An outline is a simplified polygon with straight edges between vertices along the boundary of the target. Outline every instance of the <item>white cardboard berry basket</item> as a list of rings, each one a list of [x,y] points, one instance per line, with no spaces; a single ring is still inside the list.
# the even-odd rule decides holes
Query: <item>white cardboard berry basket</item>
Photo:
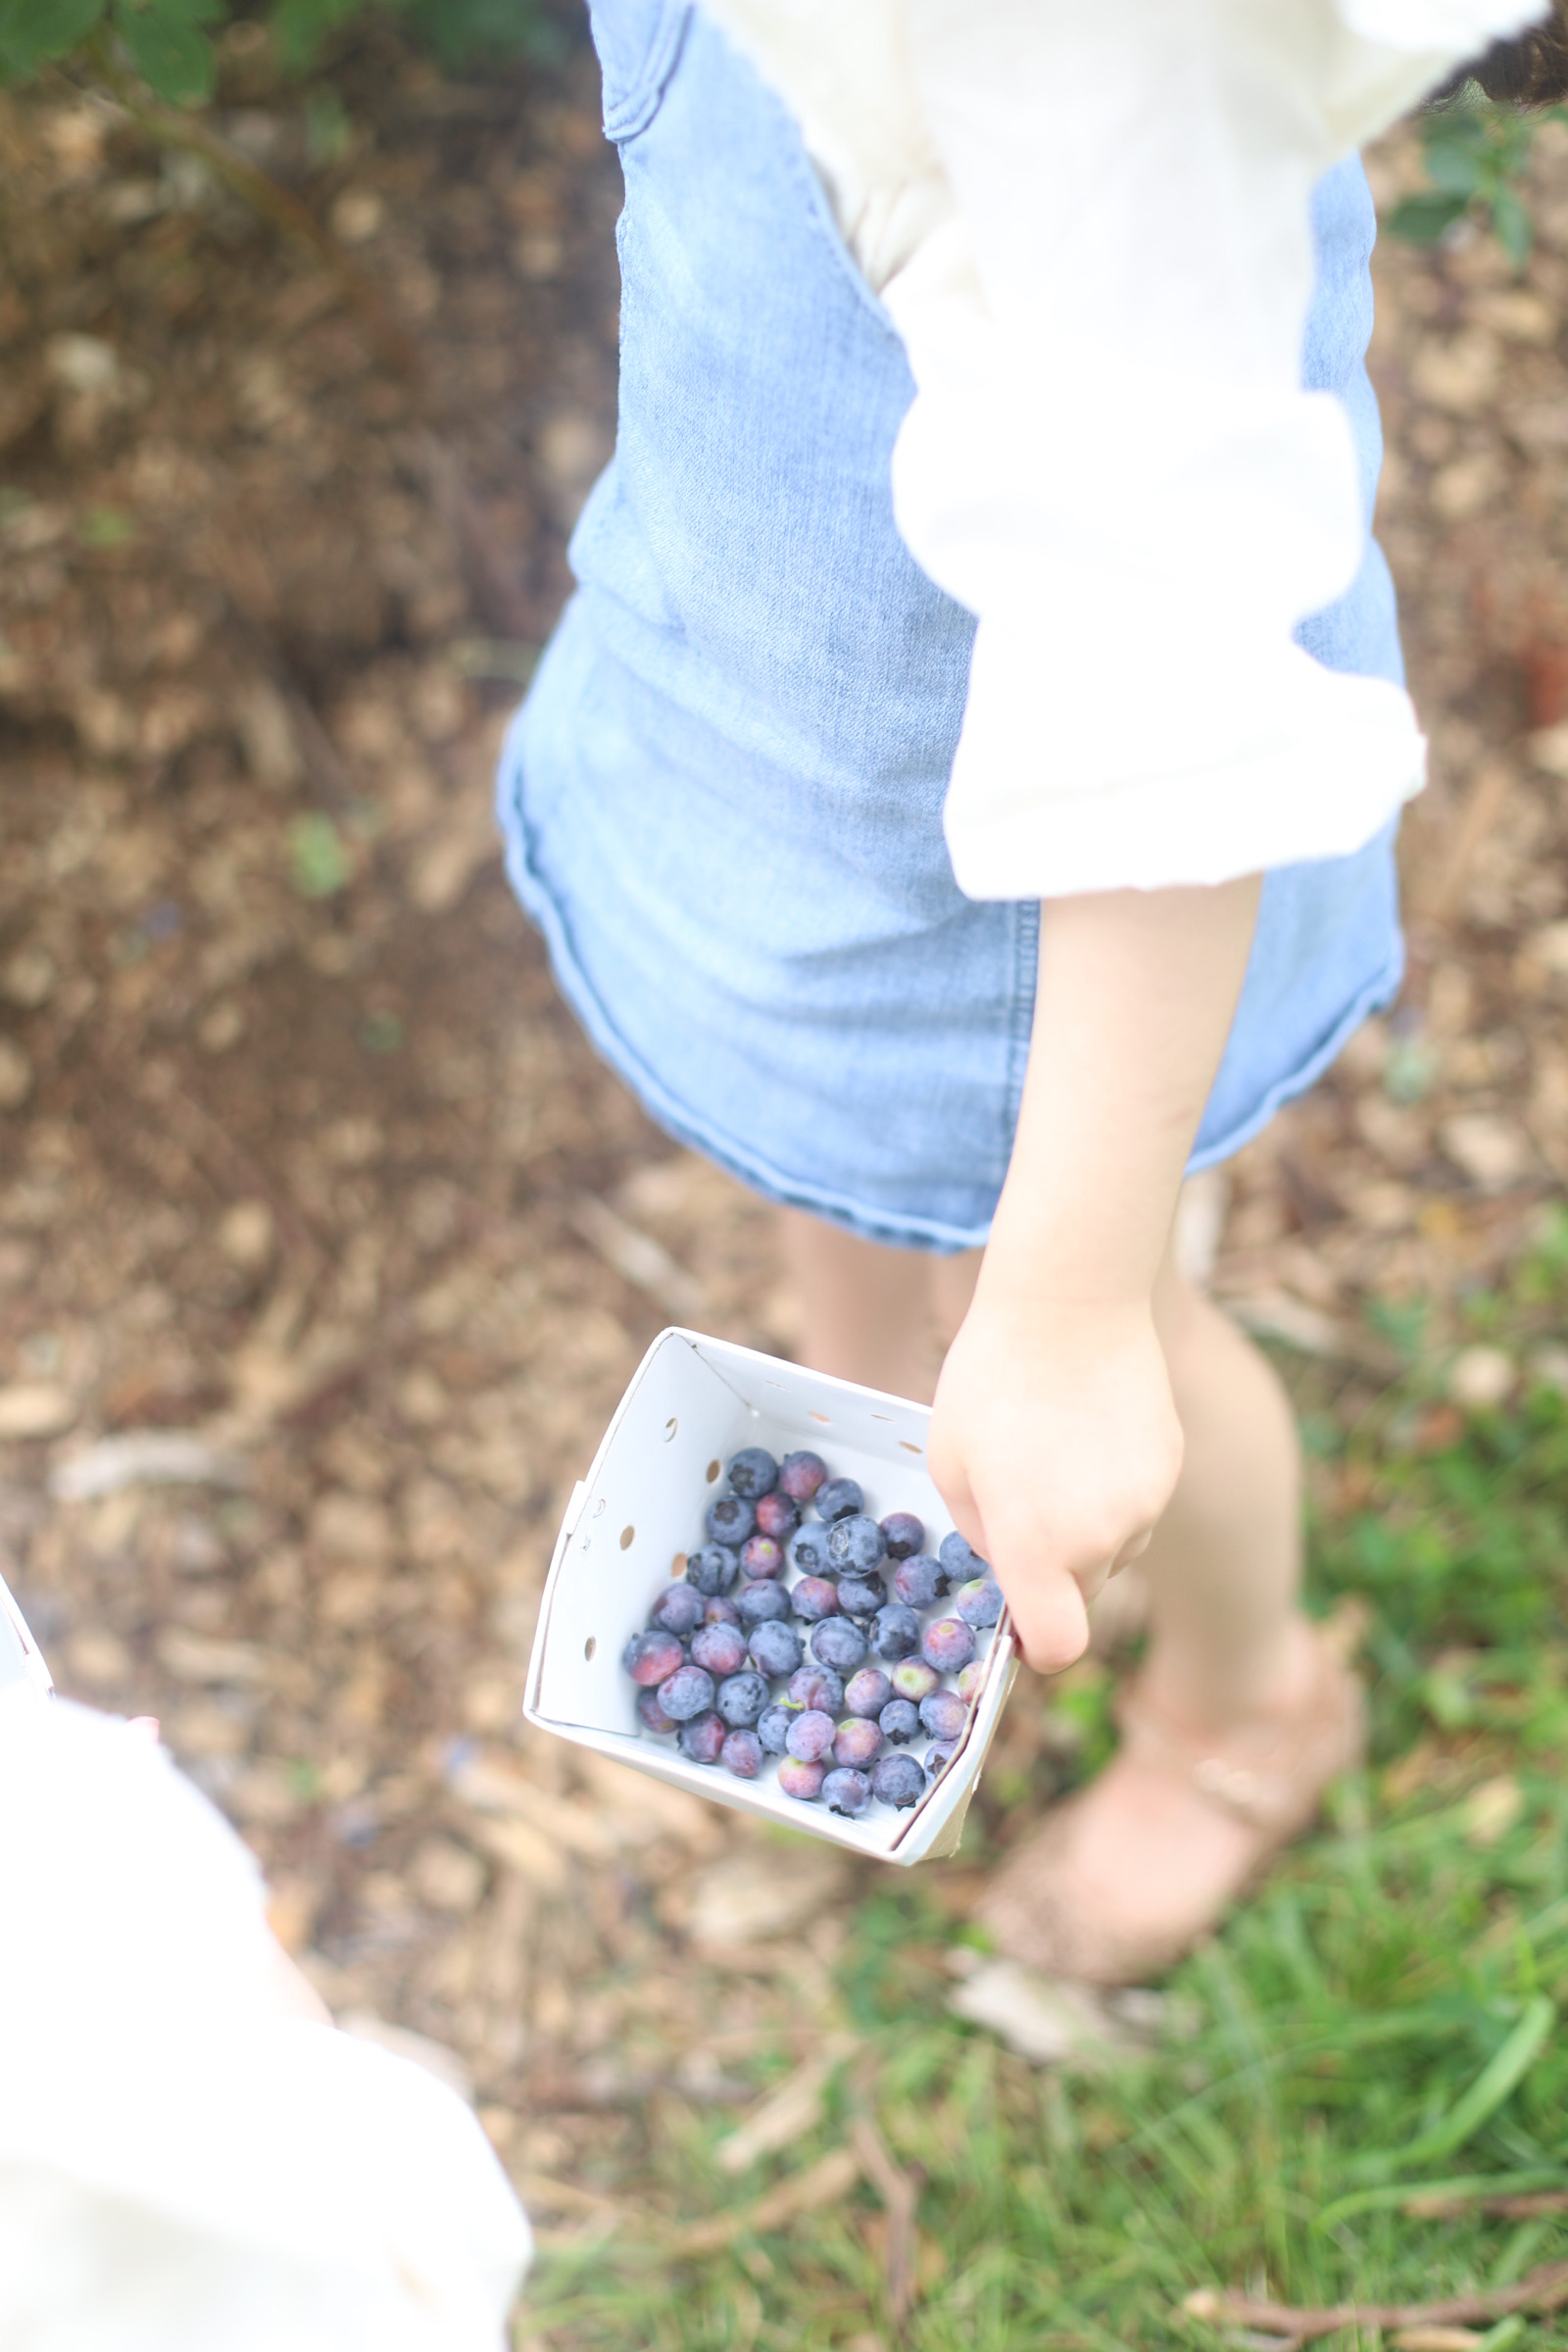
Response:
[[[722,1466],[744,1446],[760,1445],[776,1455],[806,1447],[821,1453],[832,1475],[858,1479],[873,1516],[911,1510],[924,1522],[931,1552],[953,1525],[924,1465],[928,1408],[686,1330],[671,1327],[655,1340],[619,1404],[589,1471],[569,1500],[549,1571],[528,1672],[525,1712],[528,1722],[693,1792],[903,1866],[953,1853],[1017,1663],[1009,1617],[976,1639],[987,1670],[958,1751],[915,1807],[901,1811],[876,1803],[857,1822],[783,1794],[770,1768],[754,1784],[686,1760],[672,1743],[642,1732],[635,1715],[636,1689],[620,1664],[624,1644],[644,1625],[661,1589],[704,1541],[703,1511],[722,1486]]]

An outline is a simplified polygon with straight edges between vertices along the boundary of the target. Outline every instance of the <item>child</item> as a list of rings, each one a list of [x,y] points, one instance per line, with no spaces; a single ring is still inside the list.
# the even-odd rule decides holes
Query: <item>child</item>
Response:
[[[996,1567],[1030,1663],[1059,1670],[1084,1648],[1087,1601],[1109,1573],[1146,1553],[1153,1638],[1110,1769],[1026,1839],[995,1884],[985,1915],[1004,1950],[1070,1976],[1136,1981],[1187,1949],[1360,1750],[1358,1687],[1299,1607],[1298,1461],[1288,1404],[1266,1362],[1177,1273],[1168,1243],[1182,1174],[1227,1155],[1313,1079],[1400,976],[1392,830],[1422,770],[1385,564],[1369,534],[1381,441],[1365,370],[1373,213],[1353,146],[1533,11],[1513,0],[1239,0],[1200,10],[1157,0],[598,0],[593,21],[626,183],[619,438],[572,541],[579,588],[508,741],[499,795],[513,879],[591,1037],[665,1127],[784,1206],[817,1365],[877,1386],[914,1389],[932,1257],[985,1250],[934,1403],[930,1465],[960,1528]]]

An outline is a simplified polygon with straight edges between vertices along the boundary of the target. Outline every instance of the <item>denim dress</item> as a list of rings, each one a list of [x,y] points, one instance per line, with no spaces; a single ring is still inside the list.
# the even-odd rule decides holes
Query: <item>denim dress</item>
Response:
[[[956,889],[942,831],[942,807],[964,708],[974,618],[920,572],[894,527],[888,464],[913,386],[900,339],[847,248],[791,116],[752,68],[688,0],[596,0],[607,128],[622,160],[620,387],[616,453],[589,498],[569,548],[578,586],[507,735],[497,798],[513,887],[547,941],[558,982],[595,1045],[663,1127],[763,1194],[887,1243],[948,1251],[983,1243],[1007,1168],[1032,1026],[1039,905],[971,902]],[[1354,857],[1270,872],[1238,1013],[1196,1143],[1194,1169],[1229,1155],[1322,1071],[1364,1016],[1395,994],[1402,961],[1391,830]],[[1371,327],[1372,200],[1353,159],[1321,181],[1313,204],[1318,276],[1303,351],[1303,382],[1345,401],[1360,455],[1367,541],[1355,585],[1298,632],[1305,648],[1332,668],[1402,678],[1392,582],[1370,530],[1382,437],[1363,359]],[[1037,719],[1048,758],[1053,718],[1047,690]]]

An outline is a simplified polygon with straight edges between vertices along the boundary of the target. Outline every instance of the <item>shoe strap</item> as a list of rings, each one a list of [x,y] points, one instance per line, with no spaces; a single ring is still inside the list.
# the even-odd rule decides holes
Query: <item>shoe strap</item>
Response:
[[[1320,1647],[1315,1687],[1294,1723],[1277,1731],[1267,1745],[1241,1733],[1232,1748],[1206,1742],[1170,1721],[1152,1704],[1142,1684],[1131,1687],[1117,1708],[1125,1747],[1165,1771],[1185,1777],[1200,1795],[1233,1817],[1268,1833],[1298,1817],[1303,1797],[1303,1780],[1314,1778],[1315,1753],[1345,1703],[1338,1688],[1347,1671]]]

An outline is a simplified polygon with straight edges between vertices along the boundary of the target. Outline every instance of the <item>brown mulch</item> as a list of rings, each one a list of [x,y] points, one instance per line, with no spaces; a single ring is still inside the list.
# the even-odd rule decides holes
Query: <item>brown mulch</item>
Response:
[[[504,886],[487,810],[499,727],[565,588],[564,535],[613,430],[616,179],[586,56],[451,86],[382,34],[342,61],[346,146],[312,156],[312,116],[244,38],[229,54],[220,127],[326,219],[422,353],[422,386],[384,369],[339,282],[204,178],[65,86],[0,104],[0,720],[6,818],[0,927],[0,1547],[67,1692],[162,1719],[167,1740],[263,1855],[280,1932],[338,2010],[415,2030],[456,2051],[518,2178],[565,2177],[588,2212],[649,2108],[744,2100],[759,2052],[809,2054],[840,2021],[830,1971],[847,1875],[824,1850],[767,1848],[733,1817],[524,1735],[517,1714],[531,1615],[559,1513],[642,1348],[669,1315],[615,1235],[653,1238],[720,1334],[787,1350],[793,1328],[765,1212],[654,1130],[582,1044]],[[1567,156],[1543,148],[1540,249],[1521,284],[1477,236],[1431,256],[1384,248],[1377,362],[1392,453],[1383,515],[1437,779],[1408,826],[1413,978],[1401,1006],[1237,1165],[1215,1281],[1241,1312],[1329,1368],[1346,1411],[1387,1375],[1370,1311],[1430,1305],[1429,1345],[1458,1346],[1467,1293],[1495,1281],[1539,1228],[1568,1170],[1568,879],[1559,723],[1568,717]],[[203,1476],[74,1496],[71,1471],[101,1440],[178,1431],[208,1447]],[[1048,1765],[1061,1729],[1020,1699],[992,1785]],[[1411,169],[1398,141],[1378,164],[1390,185]]]

